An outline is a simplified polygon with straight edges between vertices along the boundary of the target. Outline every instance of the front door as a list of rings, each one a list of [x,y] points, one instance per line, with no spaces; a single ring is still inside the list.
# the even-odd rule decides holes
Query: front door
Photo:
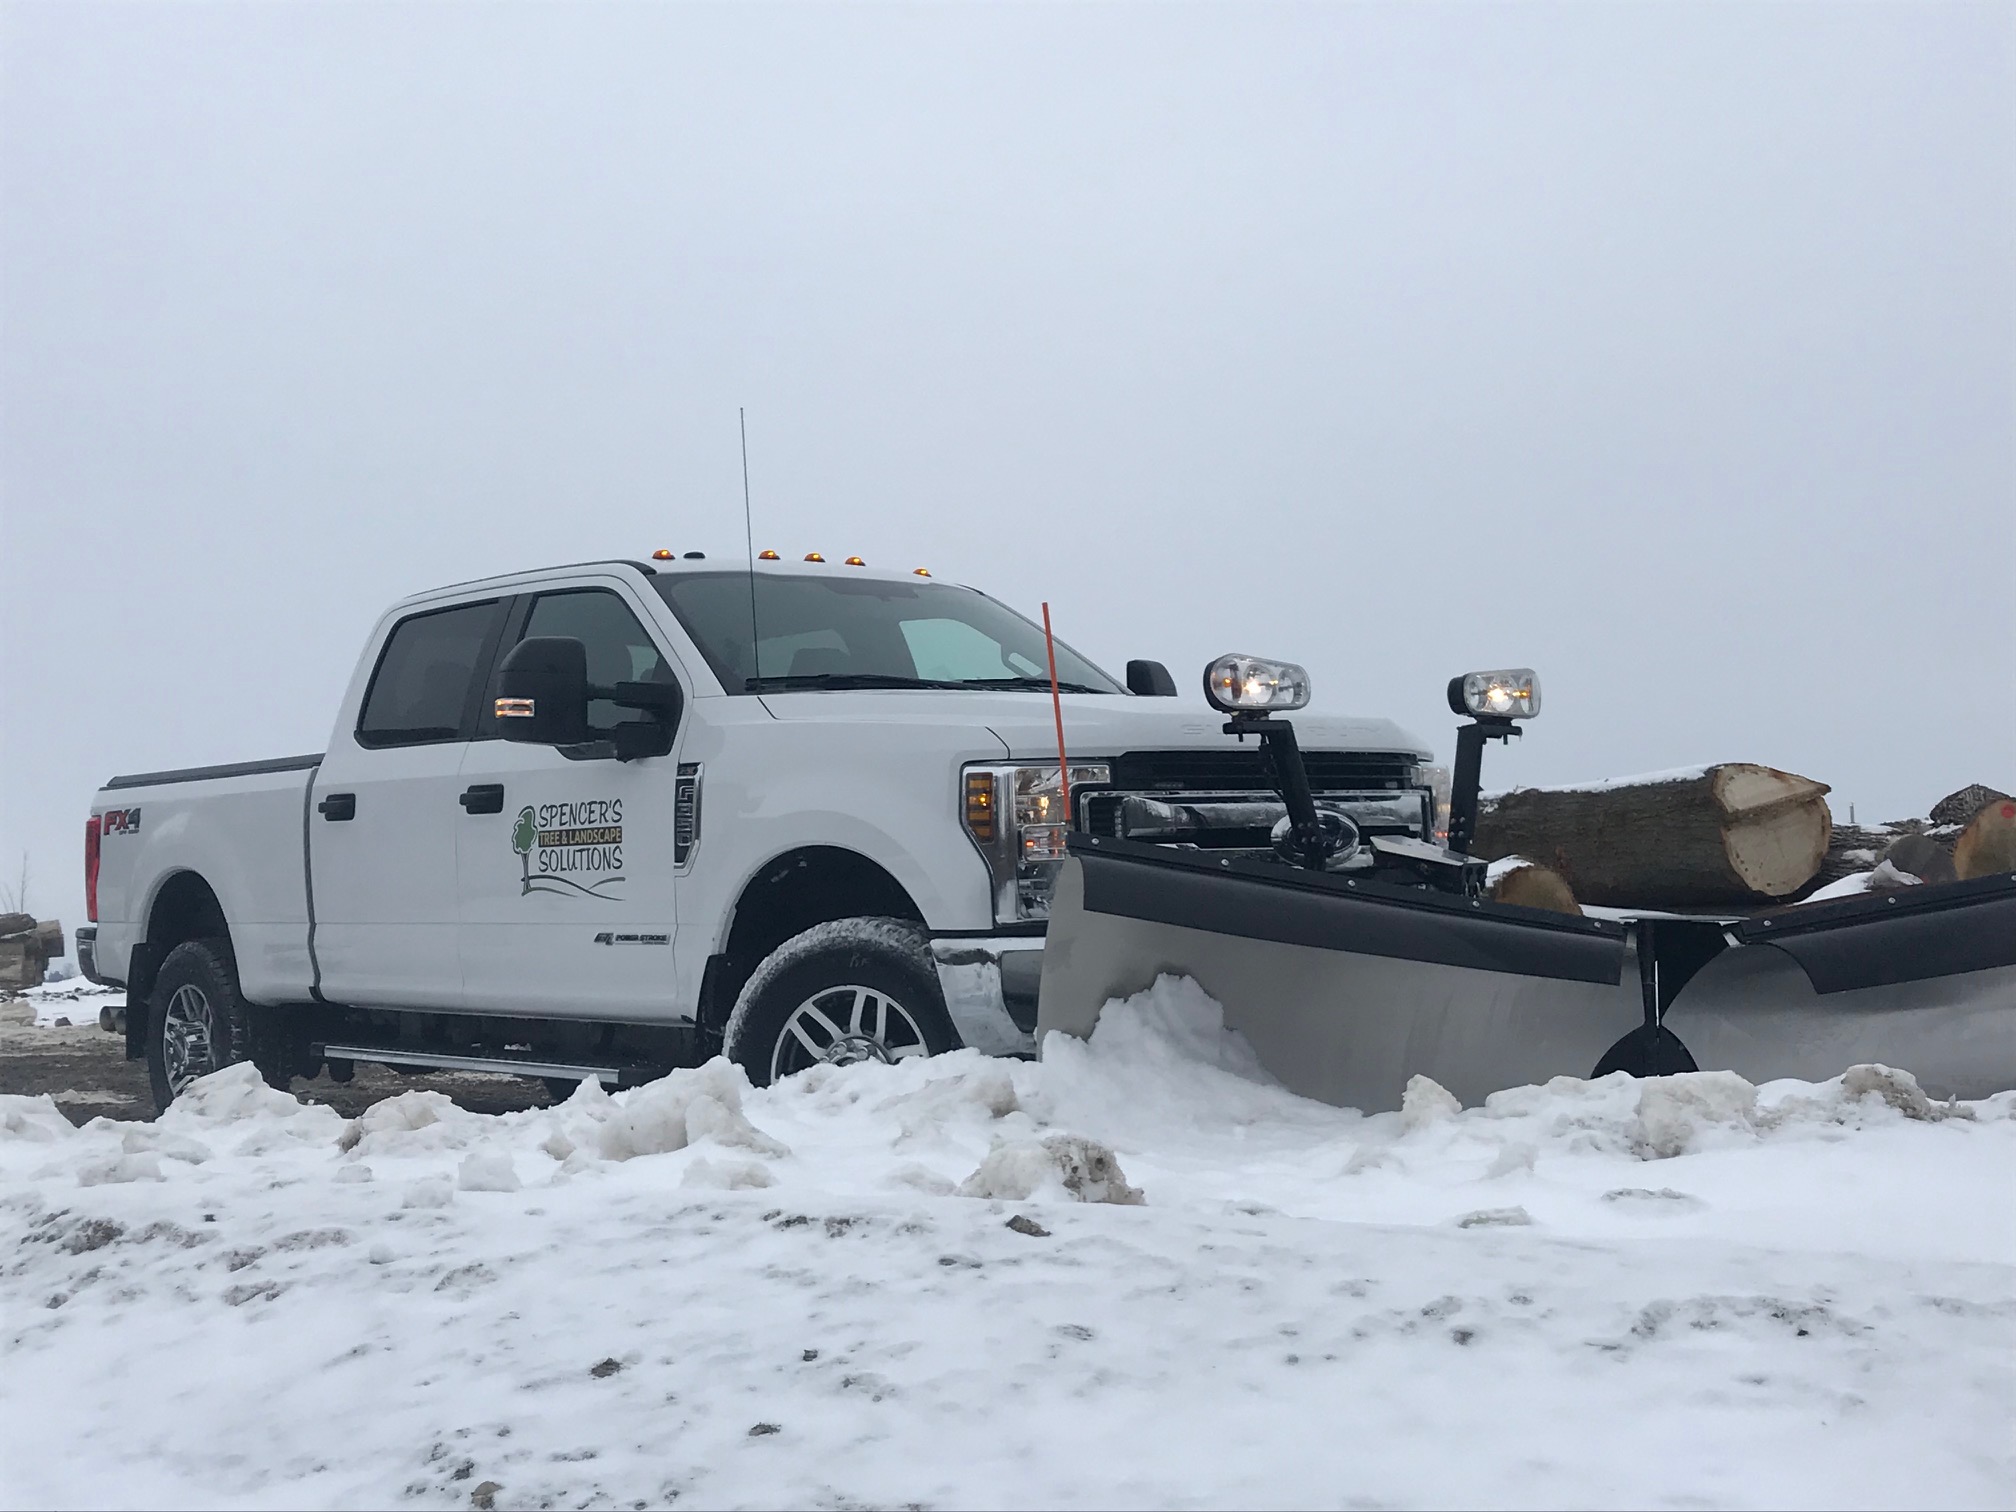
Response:
[[[397,623],[384,642],[354,728],[337,731],[316,777],[307,827],[314,916],[314,955],[323,996],[338,1003],[452,1009],[462,1006],[463,988],[456,928],[460,774],[475,727],[484,669],[503,627],[505,600],[493,600],[412,614]]]
[[[669,755],[621,763],[589,746],[568,754],[551,747],[483,738],[471,746],[462,770],[464,791],[487,790],[494,809],[458,820],[462,975],[471,1010],[555,1017],[663,1020],[675,1012],[673,968],[677,736]],[[520,614],[511,642],[536,635],[579,638],[587,648],[589,682],[602,686],[620,681],[677,682],[675,670],[634,607],[615,589],[594,587],[540,593]],[[638,712],[601,700],[589,705],[591,731],[603,735]]]

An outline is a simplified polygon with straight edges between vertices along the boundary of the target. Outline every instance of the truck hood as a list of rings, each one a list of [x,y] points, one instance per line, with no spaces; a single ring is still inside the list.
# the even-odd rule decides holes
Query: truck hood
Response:
[[[855,691],[764,694],[761,701],[779,720],[887,726],[987,728],[1001,741],[1011,759],[1055,757],[1057,736],[1050,698],[1028,692],[919,690]],[[1224,716],[1189,701],[1118,695],[1065,695],[1062,699],[1066,745],[1072,759],[1095,759],[1127,751],[1223,747],[1231,739],[1223,733]],[[1431,748],[1389,720],[1298,714],[1292,717],[1302,747],[1313,750],[1405,751],[1432,761]]]

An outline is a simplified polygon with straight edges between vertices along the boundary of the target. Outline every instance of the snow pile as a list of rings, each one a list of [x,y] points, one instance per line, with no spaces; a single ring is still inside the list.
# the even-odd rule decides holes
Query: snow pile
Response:
[[[1476,1108],[1417,1078],[1398,1112],[1369,1116],[1302,1101],[1273,1084],[1193,984],[1163,981],[1036,1065],[976,1055],[816,1070],[764,1091],[721,1062],[614,1095],[588,1083],[558,1107],[484,1117],[412,1091],[349,1121],[267,1088],[244,1067],[208,1079],[156,1125],[68,1125],[49,1098],[0,1098],[0,1504],[450,1506],[1337,1504],[2007,1505],[2016,1465],[2007,1430],[2016,1366],[2016,1096],[1941,1105],[1896,1068],[1858,1067],[1827,1083],[1750,1085],[1728,1074],[1556,1081],[1497,1093]]]
[[[1144,1202],[1143,1192],[1127,1183],[1113,1150],[1081,1136],[1054,1135],[1040,1141],[1005,1142],[994,1146],[977,1171],[957,1188],[960,1196],[1022,1200],[1039,1199],[1138,1205]]]

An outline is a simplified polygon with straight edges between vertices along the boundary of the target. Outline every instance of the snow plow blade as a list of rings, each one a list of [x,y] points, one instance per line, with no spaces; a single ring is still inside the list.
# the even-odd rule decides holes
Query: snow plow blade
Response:
[[[1587,1077],[1612,1046],[1644,1023],[1637,974],[1624,971],[1632,952],[1629,926],[1287,868],[1256,860],[1223,859],[1137,842],[1074,835],[1053,896],[1039,1000],[1038,1040],[1051,1031],[1089,1036],[1105,1003],[1143,991],[1162,974],[1190,977],[1224,1007],[1227,1026],[1246,1036],[1263,1064],[1290,1090],[1325,1102],[1373,1111],[1395,1108],[1411,1075],[1427,1075],[1470,1104],[1499,1089],[1568,1074]]]
[[[1858,1063],[1879,1062],[1910,1071],[1931,1096],[1974,1099],[2016,1087],[2016,873],[1919,887],[1813,905],[1742,921],[1730,930],[1738,946],[1711,960],[1678,993],[1664,1020],[1703,1069],[1729,1069],[1756,1083],[1782,1077],[1820,1081]]]
[[[1861,1062],[1908,1069],[1930,1095],[1975,1098],[2016,1087],[2016,874],[1907,890],[1743,919],[1656,915],[1618,920],[1577,917],[1123,840],[1074,835],[1052,899],[1036,1031],[1089,1036],[1105,1003],[1144,991],[1163,973],[1195,979],[1281,1084],[1303,1096],[1371,1112],[1396,1108],[1409,1077],[1425,1074],[1469,1104],[1507,1087],[1625,1068],[1637,1074],[1729,1069],[1751,1080],[1826,1080]]]

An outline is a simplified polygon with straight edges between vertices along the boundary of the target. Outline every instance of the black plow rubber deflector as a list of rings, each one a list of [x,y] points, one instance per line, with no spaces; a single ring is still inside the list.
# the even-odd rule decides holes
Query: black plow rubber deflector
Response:
[[[1215,858],[1149,843],[1072,834],[1067,845],[1082,867],[1086,911],[1293,945],[1533,977],[1604,984],[1621,981],[1627,929],[1620,924],[1305,871],[1254,858]]]
[[[1965,881],[1907,887],[1896,891],[1799,906],[1794,910],[1745,920],[1734,929],[1744,944],[1772,944],[1795,959],[1820,995],[2016,965],[2016,872]]]

